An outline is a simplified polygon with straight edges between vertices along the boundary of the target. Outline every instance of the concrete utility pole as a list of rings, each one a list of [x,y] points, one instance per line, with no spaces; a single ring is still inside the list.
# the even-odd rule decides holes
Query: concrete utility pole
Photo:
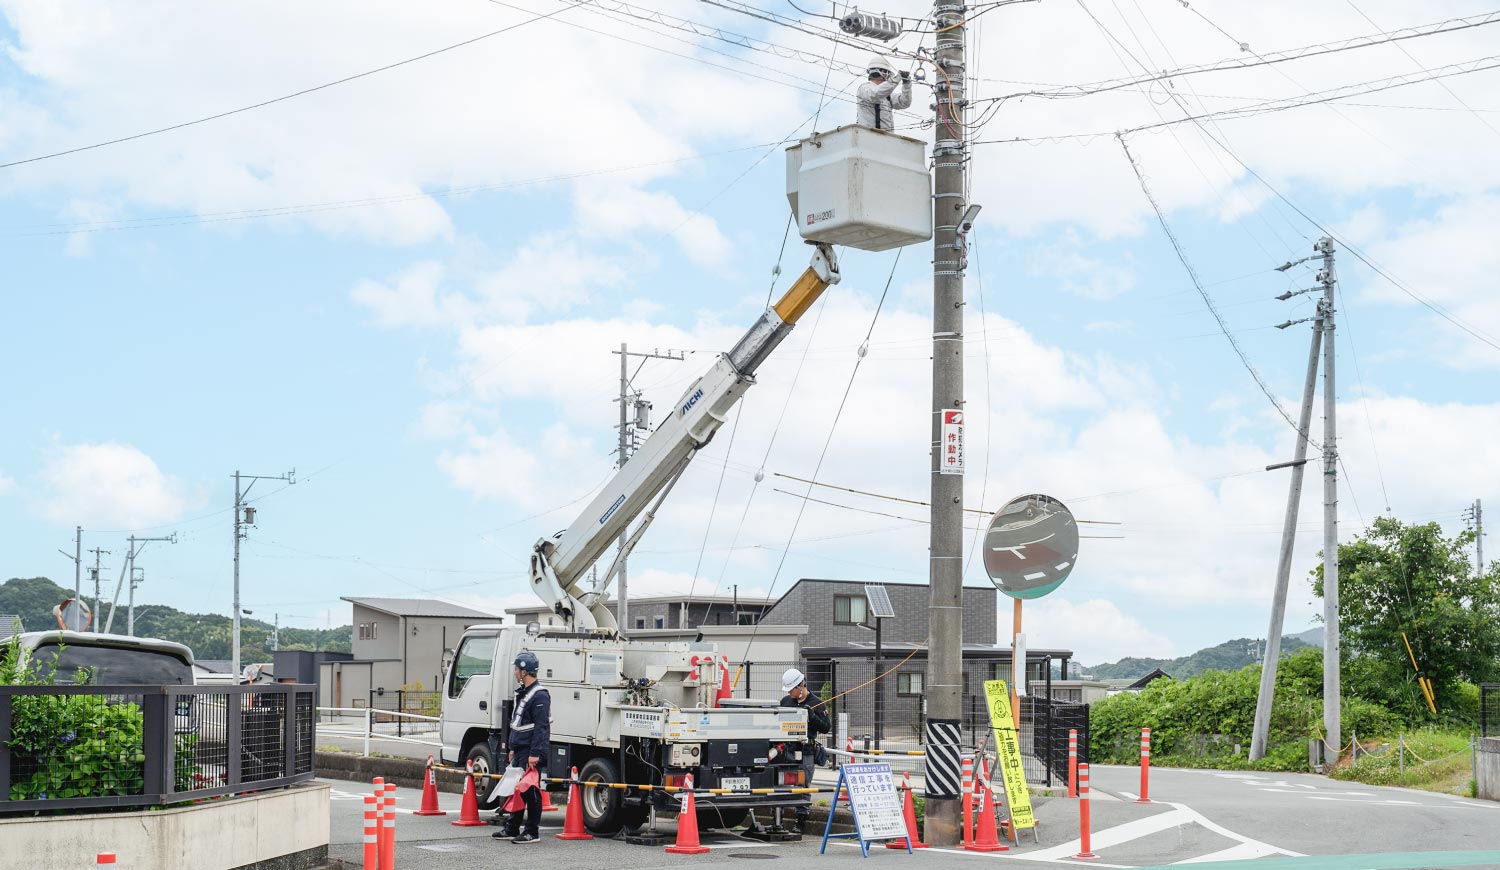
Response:
[[[631,387],[632,376],[628,369],[629,357],[639,357],[643,363],[649,359],[684,360],[684,352],[654,350],[648,353],[629,351],[626,343],[622,342],[618,351],[611,351],[620,355],[620,379],[617,467],[621,469],[638,447],[638,433],[650,428],[650,403]],[[628,529],[621,533],[617,543],[618,551],[621,555],[617,577],[618,584],[616,621],[618,634],[623,638],[631,627],[628,616],[628,591],[626,561],[623,557],[628,536]]]
[[[127,616],[127,635],[135,637],[134,620],[134,592],[138,585],[144,582],[144,568],[132,568],[132,574],[129,589]]]
[[[1317,281],[1325,288],[1320,310],[1323,320],[1324,406],[1325,416],[1323,450],[1324,478],[1324,606],[1325,631],[1324,652],[1324,721],[1326,740],[1336,749],[1342,746],[1341,713],[1340,652],[1337,480],[1338,457],[1337,446],[1335,358],[1335,313],[1334,298],[1337,281],[1334,266],[1334,248],[1332,239],[1324,236],[1316,245],[1322,255],[1323,267],[1317,274]]]
[[[98,620],[103,616],[101,586],[100,582],[101,570],[101,554],[112,554],[112,551],[107,551],[96,547],[90,550],[95,556],[95,564],[91,570],[91,578],[93,582],[95,595],[94,630],[97,634],[99,628]]]
[[[128,546],[126,558],[123,563],[120,577],[111,601],[109,616],[105,624],[105,633],[110,633],[119,598],[127,576],[131,581],[130,595],[133,601],[135,560],[146,544],[151,542],[158,541],[176,544],[176,532],[168,536],[143,538],[134,536],[127,538]]]
[[[295,468],[282,475],[274,476],[243,475],[237,470],[233,475],[235,483],[233,532],[233,592],[232,615],[232,647],[231,670],[237,685],[240,675],[241,606],[240,601],[240,541],[245,538],[244,527],[254,525],[256,508],[246,506],[244,499],[256,482],[263,479],[284,481],[290,485],[295,484]],[[247,480],[250,484],[242,489],[242,482]]]
[[[1484,574],[1483,543],[1482,505],[1480,499],[1476,498],[1472,506],[1464,511],[1465,520],[1472,523],[1476,533],[1476,574],[1480,575]]]
[[[75,551],[72,555],[59,548],[58,552],[73,561],[75,566],[75,586],[73,600],[81,603],[81,526],[75,528]],[[67,628],[71,630],[82,631],[82,607],[75,604],[72,613],[73,624]]]
[[[934,285],[930,487],[930,557],[929,648],[926,688],[928,765],[926,797],[927,841],[934,846],[954,847],[959,841],[958,766],[959,762],[958,725],[961,719],[963,619],[962,603],[963,469],[947,464],[944,440],[945,418],[961,427],[963,407],[963,313],[966,236],[975,211],[966,201],[967,144],[962,123],[966,77],[964,6],[936,0],[933,9],[936,37],[933,59],[939,70],[934,83],[936,121],[934,151]]]
[[[1291,462],[1268,466],[1267,471],[1290,466],[1292,474],[1283,528],[1271,617],[1263,654],[1261,676],[1249,756],[1252,761],[1264,758],[1274,697],[1290,572],[1303,485],[1323,323],[1323,317],[1314,317],[1294,458]],[[1282,271],[1295,264],[1288,263]],[[1280,328],[1292,325],[1289,321]]]
[[[279,651],[279,613],[275,613],[274,616],[272,642],[272,651],[274,652]]]

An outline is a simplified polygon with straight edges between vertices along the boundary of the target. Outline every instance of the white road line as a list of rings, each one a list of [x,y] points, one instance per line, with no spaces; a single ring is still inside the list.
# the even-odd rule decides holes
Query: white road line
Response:
[[[1349,792],[1321,791],[1318,793],[1324,795],[1347,796],[1374,797],[1377,796],[1373,793],[1359,792]],[[1306,792],[1293,789],[1261,788],[1260,791],[1271,793],[1280,793],[1301,794],[1310,797],[1317,797],[1314,795],[1308,795]]]
[[[1037,859],[1037,853],[1017,852],[1013,846],[1010,852],[986,853],[937,847],[932,847],[915,854],[934,853],[941,853],[980,859],[988,859],[1018,861],[1034,861],[1041,860],[1053,863],[1060,863],[1071,860],[1072,853],[1059,859]],[[1132,865],[1121,865],[1095,861],[1087,861],[1087,867],[1109,868],[1109,870],[1136,870]],[[858,848],[858,844],[847,840],[830,841],[830,845]],[[872,850],[879,844],[872,844]]]
[[[1121,791],[1119,794],[1124,798],[1131,801],[1134,801],[1138,799],[1138,795],[1135,793],[1127,791]]]
[[[1201,814],[1183,804],[1171,803],[1170,805],[1188,814],[1201,826],[1224,837],[1238,841],[1242,844],[1259,846],[1277,853],[1293,857],[1306,857],[1301,853],[1269,845],[1232,831],[1208,819]]]
[[[1178,864],[1189,864],[1209,862],[1241,860],[1260,858],[1283,853],[1262,843],[1250,843],[1242,842],[1226,849],[1176,862]]]
[[[1384,800],[1356,800],[1348,798],[1328,796],[1309,795],[1309,799],[1371,805],[1394,805],[1417,806],[1427,806],[1435,808],[1449,808],[1438,804],[1424,804],[1420,802],[1390,799]]]
[[[1102,790],[1090,787],[1090,796],[1092,800],[1097,800],[1107,802],[1118,802],[1119,798]]]
[[[1164,812],[1095,832],[1091,835],[1091,848],[1096,851],[1193,822],[1192,813],[1184,809]],[[1054,860],[1077,854],[1081,848],[1081,841],[1076,838],[1061,845],[1028,854],[1031,860]]]

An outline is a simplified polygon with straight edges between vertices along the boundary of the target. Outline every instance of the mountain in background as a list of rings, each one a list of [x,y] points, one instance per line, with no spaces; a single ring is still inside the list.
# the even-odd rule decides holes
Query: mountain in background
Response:
[[[196,659],[230,659],[232,652],[232,620],[226,615],[186,613],[169,606],[136,603],[135,635],[178,642],[190,647]],[[0,585],[0,615],[19,615],[29,632],[57,627],[51,609],[73,593],[44,577],[13,578]],[[351,652],[352,626],[345,625],[325,630],[281,627],[279,643],[281,650],[318,650]],[[260,620],[243,618],[241,622],[241,659],[246,662],[269,661],[273,626]],[[112,633],[124,634],[126,629],[126,607],[122,604],[115,612]],[[107,603],[96,617],[100,629],[110,614]]]
[[[1259,639],[1239,638],[1174,659],[1127,657],[1113,663],[1083,668],[1083,672],[1100,680],[1117,680],[1134,681],[1158,668],[1174,678],[1183,679],[1195,676],[1207,670],[1233,671],[1259,663],[1264,641]],[[1284,636],[1281,645],[1282,656],[1312,644],[1304,638],[1315,633],[1320,644],[1322,629],[1316,628],[1301,634]]]

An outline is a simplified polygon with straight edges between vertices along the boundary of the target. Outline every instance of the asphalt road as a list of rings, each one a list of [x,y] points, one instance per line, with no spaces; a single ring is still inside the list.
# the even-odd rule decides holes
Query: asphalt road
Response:
[[[1140,773],[1135,767],[1093,767],[1092,846],[1101,859],[1090,866],[1136,868],[1191,862],[1206,868],[1253,858],[1273,858],[1276,870],[1364,870],[1474,866],[1500,869],[1500,804],[1408,790],[1346,784],[1311,775],[1152,769],[1149,804],[1135,803]],[[1071,858],[1078,850],[1078,801],[1065,798],[1036,798],[1037,842],[1026,832],[1020,845],[1008,852],[985,854],[933,849],[913,854],[876,847],[867,860],[849,843],[835,843],[820,857],[816,836],[799,844],[766,845],[719,833],[703,835],[712,852],[701,856],[664,855],[659,849],[601,840],[579,843],[559,841],[549,836],[561,830],[562,812],[544,816],[544,842],[524,847],[490,840],[491,828],[457,828],[449,823],[457,817],[459,797],[445,794],[439,800],[450,816],[420,818],[410,814],[419,804],[418,792],[403,789],[398,795],[398,861],[403,866],[437,870],[495,866],[496,862],[517,860],[514,849],[557,870],[608,866],[615,870],[712,863],[729,856],[832,865],[904,860],[937,869],[959,861],[1023,862],[1030,865],[1084,864]],[[356,783],[333,781],[331,855],[358,864],[362,856],[362,788]]]

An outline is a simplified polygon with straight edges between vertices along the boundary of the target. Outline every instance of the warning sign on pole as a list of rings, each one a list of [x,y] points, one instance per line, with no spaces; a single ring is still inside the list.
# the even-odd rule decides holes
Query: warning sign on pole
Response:
[[[999,770],[1004,781],[1011,821],[1013,830],[1035,828],[1035,821],[1026,782],[1019,741],[1012,712],[1009,691],[1004,680],[991,680],[984,683],[987,704],[995,737]]]
[[[941,411],[942,417],[939,448],[940,452],[939,471],[944,474],[964,474],[964,457],[963,428],[964,412],[956,409],[945,409]]]

